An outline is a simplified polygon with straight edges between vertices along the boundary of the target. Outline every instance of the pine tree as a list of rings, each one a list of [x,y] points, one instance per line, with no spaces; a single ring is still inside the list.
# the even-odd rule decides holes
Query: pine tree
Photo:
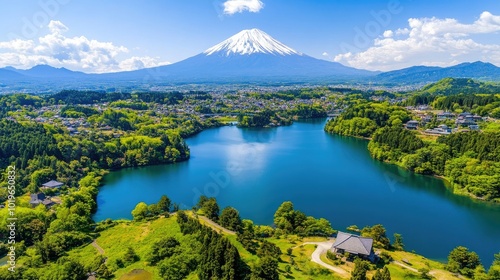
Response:
[[[367,280],[366,271],[367,273],[368,268],[366,262],[360,259],[357,259],[353,262],[355,263],[355,267],[352,273],[351,274],[351,280]]]
[[[382,271],[382,278],[380,279],[385,280],[391,280],[391,277],[390,272],[386,266],[385,265]]]
[[[377,270],[375,274],[372,278],[372,280],[383,280],[383,277],[381,272],[379,271],[381,270]]]

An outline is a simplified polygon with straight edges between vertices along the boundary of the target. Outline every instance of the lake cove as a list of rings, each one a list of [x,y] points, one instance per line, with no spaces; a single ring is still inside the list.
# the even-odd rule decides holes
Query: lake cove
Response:
[[[451,250],[458,245],[465,246],[479,254],[483,263],[487,268],[491,264],[494,254],[500,252],[500,206],[476,202],[467,197],[453,195],[441,179],[414,174],[393,165],[389,165],[372,159],[369,154],[366,140],[327,134],[323,130],[325,119],[304,122],[297,122],[290,126],[273,128],[245,129],[230,126],[207,130],[187,140],[191,150],[191,160],[175,164],[126,169],[108,174],[97,198],[98,210],[94,217],[95,221],[124,218],[131,219],[131,211],[138,202],[155,203],[164,193],[184,208],[191,208],[201,194],[215,197],[221,207],[232,206],[239,210],[243,218],[252,220],[257,224],[272,224],[274,212],[283,201],[292,201],[295,207],[308,215],[327,218],[335,229],[342,230],[351,225],[362,227],[379,223],[386,226],[390,239],[395,231],[403,235],[406,250],[413,250],[429,258],[444,261]]]

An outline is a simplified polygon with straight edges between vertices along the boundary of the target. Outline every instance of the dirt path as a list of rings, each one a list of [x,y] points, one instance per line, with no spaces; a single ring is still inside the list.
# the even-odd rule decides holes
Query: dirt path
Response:
[[[98,252],[102,255],[104,255],[105,252],[104,249],[97,244],[96,240],[92,240],[94,241],[90,244],[95,248],[96,248]]]
[[[419,273],[419,271],[418,270],[403,263],[398,261],[392,261],[392,263],[400,266],[409,270],[413,272]]]
[[[326,263],[321,260],[321,255],[331,248],[334,242],[334,240],[327,240],[329,241],[319,242],[306,242],[300,245],[295,247],[296,248],[301,246],[310,244],[317,245],[316,249],[311,256],[311,259],[313,262],[318,264],[343,276],[350,276],[349,272],[348,272],[341,268],[330,265]]]
[[[223,227],[216,223],[204,216],[198,216],[199,219],[203,221],[209,226],[215,230],[217,231],[221,231],[227,234],[232,235],[236,235],[236,232],[230,230]]]
[[[420,271],[419,270],[412,267],[402,262],[398,261],[392,261],[392,263],[402,267],[416,273],[420,273]],[[429,275],[434,276],[439,272],[435,270],[430,270],[428,273]],[[459,276],[457,278],[464,279],[463,277]]]

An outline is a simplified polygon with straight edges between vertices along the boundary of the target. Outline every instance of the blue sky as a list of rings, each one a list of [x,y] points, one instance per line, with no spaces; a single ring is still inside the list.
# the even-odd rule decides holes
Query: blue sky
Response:
[[[441,1],[421,0],[370,0],[353,1],[271,0],[178,0],[152,1],[52,0],[24,1],[0,0],[0,67],[9,66],[28,68],[37,64],[45,64],[88,72],[103,72],[129,70],[176,62],[197,54],[244,29],[258,28],[296,50],[317,58],[334,61],[354,67],[375,70],[391,70],[416,65],[432,65],[447,66],[466,61],[484,60],[500,66],[500,1],[484,0],[445,0]]]

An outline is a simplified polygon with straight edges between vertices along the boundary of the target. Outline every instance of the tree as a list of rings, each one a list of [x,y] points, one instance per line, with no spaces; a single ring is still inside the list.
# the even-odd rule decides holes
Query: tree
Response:
[[[275,259],[271,257],[263,257],[254,268],[251,275],[250,279],[253,280],[278,280],[279,278],[278,265],[278,261]]]
[[[135,262],[139,260],[139,256],[136,253],[133,248],[129,246],[126,251],[124,255],[123,260],[126,262],[124,263],[130,264]]]
[[[109,269],[106,264],[106,260],[102,255],[98,255],[89,265],[85,267],[85,270],[89,272],[96,272],[97,276],[99,276],[99,278],[108,279],[112,278],[113,274]]]
[[[215,198],[209,198],[204,204],[203,202],[202,210],[207,218],[208,218],[213,221],[217,222],[219,217],[219,213],[220,209]]]
[[[367,278],[366,274],[368,269],[368,265],[367,262],[362,260],[358,258],[354,261],[355,265],[355,267],[351,274],[351,280],[367,280]]]
[[[395,233],[394,236],[394,242],[392,246],[397,250],[401,250],[400,251],[404,250],[404,248],[403,239],[401,234]]]
[[[78,262],[73,260],[66,257],[62,257],[57,261],[57,265],[55,271],[52,271],[51,275],[46,279],[59,279],[78,280],[82,280],[87,279],[84,269],[83,265]]]
[[[419,274],[420,272],[420,277],[423,279],[430,279],[434,278],[428,273],[430,272],[429,268],[425,267],[418,269]]]
[[[196,261],[194,255],[181,253],[173,256],[164,260],[159,263],[158,267],[160,275],[163,279],[170,280],[179,280],[186,279],[190,272],[196,268]]]
[[[238,232],[241,230],[242,226],[242,222],[238,211],[234,208],[230,207],[227,207],[222,210],[219,220],[220,225],[231,230]]]
[[[166,195],[162,195],[158,203],[157,204],[158,208],[160,212],[160,214],[168,213],[170,212],[171,202],[171,201]]]
[[[168,237],[160,240],[154,243],[150,250],[148,257],[148,261],[153,265],[157,263],[166,258],[170,257],[176,253],[177,251],[177,247],[181,245],[180,244],[178,240],[173,237]]]
[[[257,254],[259,257],[263,257],[268,256],[276,259],[279,260],[280,256],[282,253],[279,247],[273,243],[263,240],[261,244],[259,249],[257,250]]]
[[[383,280],[382,274],[380,270],[377,270],[372,278],[372,280]]]
[[[382,280],[391,280],[391,277],[389,269],[385,266],[384,267],[382,271]]]
[[[131,211],[134,220],[141,220],[147,217],[147,216],[149,212],[147,204],[143,202],[139,202],[141,203],[138,203],[132,212]]]
[[[374,240],[375,246],[378,246],[387,249],[390,247],[390,241],[387,237],[386,234],[386,230],[382,225],[378,224],[372,227],[366,226],[368,227],[363,228],[361,232],[361,235],[367,237],[372,237]]]
[[[202,194],[199,198],[198,202],[194,208],[197,209],[201,209],[203,206],[209,199],[207,196],[203,195]]]
[[[156,216],[160,214],[160,211],[158,205],[153,203],[148,206],[148,215],[151,216]]]
[[[491,266],[488,271],[488,278],[492,280],[495,280],[500,279],[500,253],[494,255],[494,260]]]
[[[474,273],[474,269],[481,264],[479,257],[475,252],[470,252],[467,248],[462,246],[458,246],[449,253],[448,260],[448,264],[446,265],[446,269],[452,272],[459,273],[468,277],[472,277]]]

